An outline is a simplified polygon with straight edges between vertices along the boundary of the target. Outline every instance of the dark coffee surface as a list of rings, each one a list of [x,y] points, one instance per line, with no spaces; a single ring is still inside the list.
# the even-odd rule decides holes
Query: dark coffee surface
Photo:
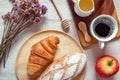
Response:
[[[107,24],[101,23],[100,23],[96,25],[95,30],[98,36],[103,37],[109,36],[108,35],[110,31],[110,28]]]
[[[118,28],[119,30],[115,38],[116,38],[120,37],[120,23],[118,19],[118,17],[116,13],[116,10],[114,6],[113,0],[94,0],[94,4],[95,10],[94,11],[90,16],[86,17],[80,17],[75,13],[74,8],[74,4],[72,0],[68,0],[69,6],[71,10],[71,12],[73,15],[73,17],[76,27],[80,41],[81,45],[82,43],[83,48],[86,48],[91,46],[92,45],[96,44],[98,41],[91,35],[90,30],[90,25],[92,20],[96,17],[102,14],[106,14],[110,15],[116,19],[118,23]],[[79,30],[78,24],[80,21],[84,21],[86,23],[87,27],[88,34],[89,34],[92,40],[90,42],[86,42],[85,38],[84,37],[84,33],[83,35],[82,31]]]

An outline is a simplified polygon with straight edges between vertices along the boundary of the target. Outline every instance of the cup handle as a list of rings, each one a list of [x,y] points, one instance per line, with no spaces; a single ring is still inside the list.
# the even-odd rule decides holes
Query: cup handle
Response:
[[[71,0],[75,3],[77,3],[79,1],[77,0]]]
[[[100,41],[99,42],[99,46],[102,50],[104,48],[105,44],[104,42]]]

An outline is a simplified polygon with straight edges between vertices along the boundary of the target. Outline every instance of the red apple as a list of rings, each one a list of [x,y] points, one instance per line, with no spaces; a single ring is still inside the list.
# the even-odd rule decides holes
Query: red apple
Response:
[[[98,59],[98,61],[96,63],[95,68],[96,72],[102,77],[107,78],[112,76],[116,74],[119,70],[119,63],[117,59],[115,57],[107,55],[105,55]]]

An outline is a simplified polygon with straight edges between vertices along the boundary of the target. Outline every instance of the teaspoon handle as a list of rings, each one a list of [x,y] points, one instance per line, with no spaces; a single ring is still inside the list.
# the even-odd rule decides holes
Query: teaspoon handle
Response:
[[[90,42],[91,40],[91,38],[87,32],[85,34],[84,32],[86,42]]]

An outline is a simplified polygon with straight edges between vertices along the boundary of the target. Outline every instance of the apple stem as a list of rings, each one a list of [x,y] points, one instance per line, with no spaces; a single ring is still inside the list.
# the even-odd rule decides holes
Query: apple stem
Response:
[[[113,58],[109,64],[111,67],[113,60]]]

